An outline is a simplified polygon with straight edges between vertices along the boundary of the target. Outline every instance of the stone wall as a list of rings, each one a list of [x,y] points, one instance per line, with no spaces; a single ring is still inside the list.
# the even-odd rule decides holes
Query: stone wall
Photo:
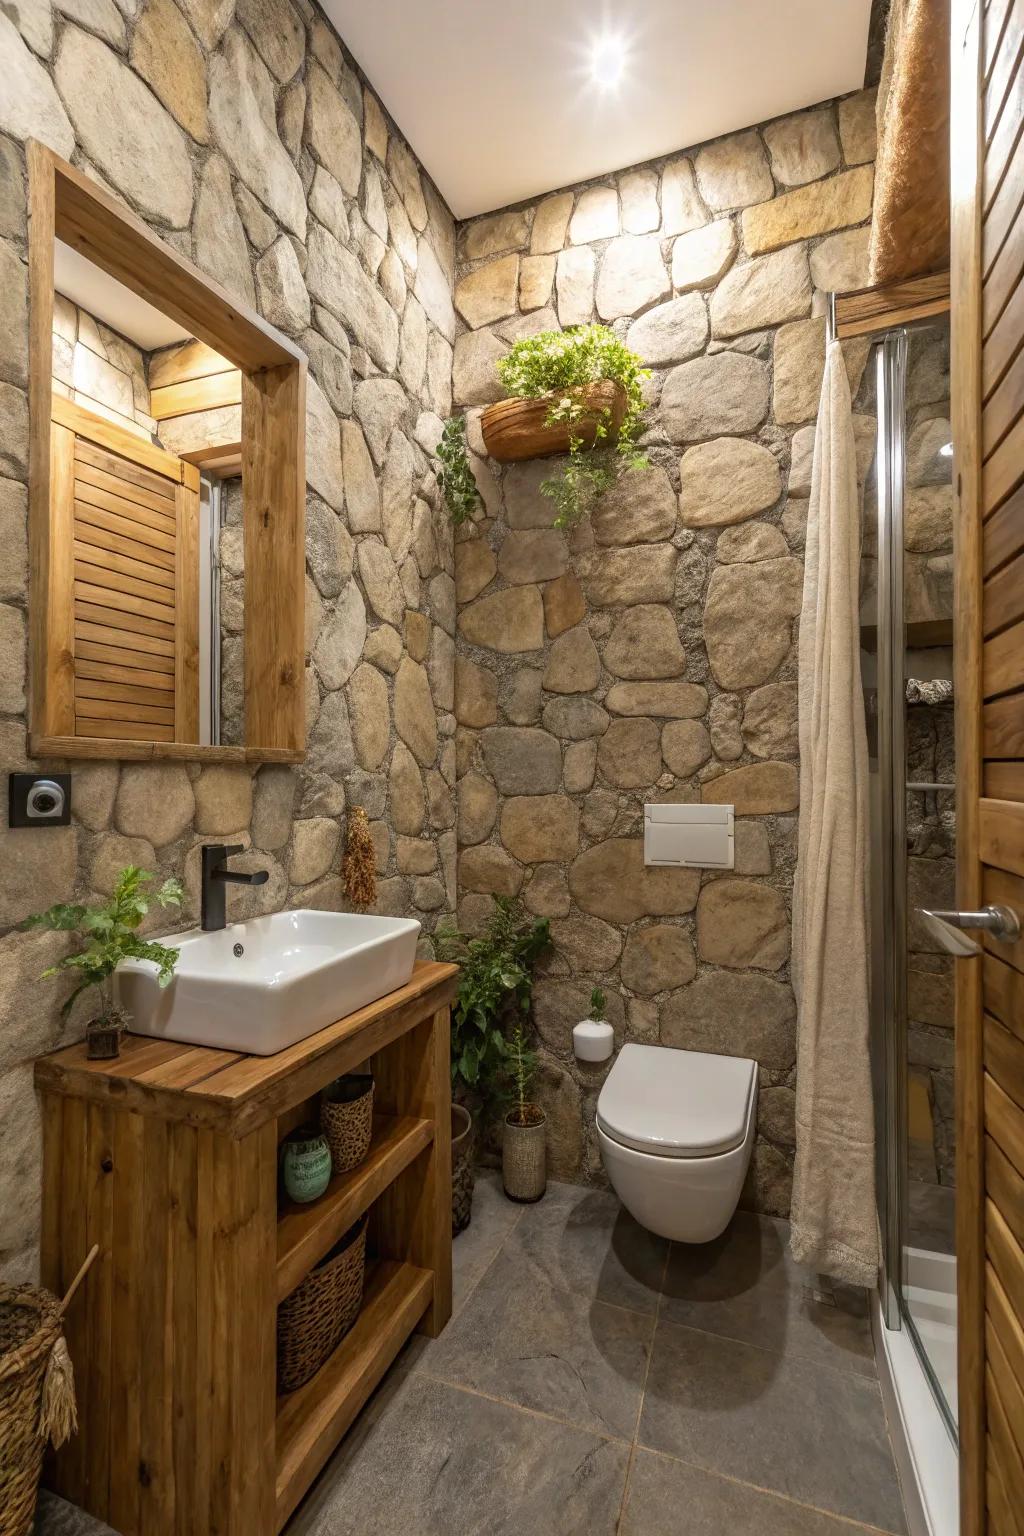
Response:
[[[38,1220],[39,1118],[31,1082],[31,1058],[82,1031],[81,1015],[65,1033],[57,1010],[67,988],[38,974],[62,952],[62,939],[15,930],[26,914],[57,900],[107,893],[124,863],[185,875],[188,894],[182,925],[197,917],[198,847],[205,839],[229,837],[247,847],[239,865],[270,870],[268,884],[228,895],[231,918],[292,905],[341,907],[340,843],[345,805],[363,804],[371,817],[381,871],[379,910],[417,914],[429,930],[455,898],[454,589],[451,541],[428,458],[450,404],[455,238],[450,214],[319,11],[307,0],[9,0],[0,10],[4,79],[0,116],[0,770],[26,767],[27,244],[24,139],[38,136],[125,200],[162,237],[296,339],[309,355],[307,573],[309,755],[301,768],[73,763],[73,826],[47,833],[0,831],[0,1274],[32,1273]],[[93,375],[104,361],[134,381],[137,373],[101,334]],[[177,417],[163,439],[178,449],[191,423]]]
[[[454,395],[468,409],[470,445],[482,455],[478,410],[499,395],[494,365],[517,336],[594,319],[611,325],[651,368],[647,472],[631,473],[569,541],[551,528],[552,504],[538,492],[551,463],[499,467],[475,458],[487,509],[456,547],[459,645],[456,666],[460,920],[469,929],[481,921],[492,889],[520,893],[528,909],[551,918],[555,952],[536,990],[542,1098],[550,1113],[553,1172],[582,1182],[601,1178],[593,1111],[603,1075],[573,1061],[570,1031],[600,984],[617,1038],[752,1055],[760,1064],[759,1135],[746,1199],[765,1211],[788,1211],[793,1143],[794,1007],[789,979],[790,913],[797,815],[795,619],[799,611],[811,452],[823,360],[823,291],[864,284],[873,172],[873,92],[824,106],[460,226]],[[736,804],[736,870],[732,874],[644,869],[642,849],[643,803],[652,798]],[[874,421],[855,416],[863,471],[872,457]],[[861,342],[846,357],[855,392],[867,357]]]
[[[151,415],[146,356],[137,346],[99,321],[62,294],[56,293],[54,304],[52,386],[55,395],[61,395],[145,439],[154,438],[156,425]]]

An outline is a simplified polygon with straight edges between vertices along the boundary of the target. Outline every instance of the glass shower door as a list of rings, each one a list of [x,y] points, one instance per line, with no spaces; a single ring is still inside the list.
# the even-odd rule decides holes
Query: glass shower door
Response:
[[[956,1310],[953,1055],[953,962],[926,933],[916,909],[955,906],[955,831],[952,660],[953,632],[951,438],[949,418],[948,322],[888,333],[876,347],[873,378],[866,385],[879,422],[875,467],[866,487],[862,590],[862,656],[872,773],[872,999],[886,1321],[909,1328],[951,1430],[956,1430]]]
[[[903,656],[906,872],[907,886],[906,1056],[906,1138],[907,1175],[901,1285],[903,1306],[951,1422],[956,1414],[955,1114],[954,1101],[954,961],[925,930],[918,908],[955,908],[955,778],[953,668],[952,444],[950,423],[948,323],[908,332],[904,397],[905,477],[902,515],[904,639]]]

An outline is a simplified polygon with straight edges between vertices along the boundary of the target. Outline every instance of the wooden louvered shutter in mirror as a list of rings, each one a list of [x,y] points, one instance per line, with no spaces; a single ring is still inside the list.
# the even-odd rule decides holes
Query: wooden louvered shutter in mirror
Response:
[[[196,743],[199,739],[198,616],[199,475],[195,467],[70,402],[54,396],[51,427],[51,558],[50,581],[51,649],[59,676],[50,680],[58,734],[117,740]]]
[[[1024,917],[1024,233],[1024,0],[954,0],[952,150],[952,391],[956,491],[958,855],[958,904],[962,911],[997,903]],[[1024,941],[998,942],[986,933],[979,955],[958,961],[956,1034],[958,1176],[959,1416],[961,1454],[961,1529],[965,1536],[1024,1536]]]

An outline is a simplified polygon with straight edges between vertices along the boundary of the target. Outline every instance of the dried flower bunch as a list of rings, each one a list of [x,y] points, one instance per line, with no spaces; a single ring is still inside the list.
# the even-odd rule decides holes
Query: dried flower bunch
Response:
[[[376,853],[365,809],[356,805],[348,814],[346,849],[343,862],[343,880],[346,893],[353,904],[362,907],[373,906],[377,897],[377,876]]]

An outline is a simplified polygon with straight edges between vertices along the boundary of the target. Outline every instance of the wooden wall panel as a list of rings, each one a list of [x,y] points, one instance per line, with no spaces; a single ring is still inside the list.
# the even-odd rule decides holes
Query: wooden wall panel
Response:
[[[958,676],[959,906],[998,902],[1024,915],[1024,176],[1024,0],[991,0],[987,7],[956,0],[954,15],[954,245],[952,254],[954,335],[954,439],[957,479]],[[1024,941],[1000,944],[986,938],[982,957],[958,962],[957,1050],[958,1124],[958,1226],[961,1471],[961,1528],[966,1536],[1024,1536],[1024,977]]]

